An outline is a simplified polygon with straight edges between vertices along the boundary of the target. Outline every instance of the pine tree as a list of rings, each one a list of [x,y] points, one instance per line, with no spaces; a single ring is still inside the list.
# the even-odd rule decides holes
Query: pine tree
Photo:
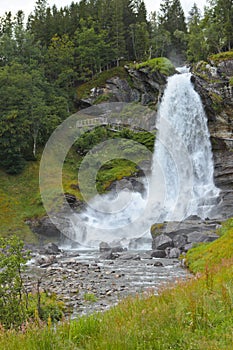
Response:
[[[190,62],[195,62],[201,60],[205,60],[207,56],[207,48],[206,41],[204,35],[203,27],[201,19],[201,12],[199,8],[197,6],[195,2],[189,13],[188,22],[188,34],[187,36],[188,40],[188,44],[187,57]]]
[[[160,4],[159,25],[159,30],[165,33],[170,33],[171,39],[171,45],[167,46],[166,52],[167,56],[171,50],[175,50],[175,54],[183,54],[186,48],[185,35],[187,33],[187,29],[186,25],[184,12],[181,5],[180,0],[165,0]]]

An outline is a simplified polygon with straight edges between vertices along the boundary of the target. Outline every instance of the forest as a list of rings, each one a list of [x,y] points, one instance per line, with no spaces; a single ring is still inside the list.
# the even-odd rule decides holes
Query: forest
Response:
[[[233,46],[233,0],[208,0],[203,16],[195,3],[186,19],[180,0],[162,0],[158,13],[148,13],[144,1],[140,0],[80,0],[60,9],[55,6],[49,7],[46,0],[37,0],[33,12],[27,18],[20,8],[15,17],[8,11],[0,20],[0,150],[1,154],[0,165],[8,174],[17,174],[23,169],[26,161],[36,159],[39,148],[45,144],[52,132],[61,122],[78,109],[77,87],[105,70],[120,66],[132,61],[141,62],[156,57],[167,57],[171,59],[178,57],[184,62],[191,63],[207,59],[210,54],[231,50]]]

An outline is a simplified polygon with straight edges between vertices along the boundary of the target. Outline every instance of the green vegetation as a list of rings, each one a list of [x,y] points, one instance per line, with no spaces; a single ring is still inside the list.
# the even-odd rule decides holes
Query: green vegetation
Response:
[[[151,227],[151,233],[152,237],[156,237],[157,235],[161,234],[161,229],[162,231],[165,227],[166,223],[160,223],[156,224],[153,224]]]
[[[188,252],[187,257],[187,264],[190,270],[194,272],[205,271],[206,268],[211,269],[219,264],[221,264],[222,260],[225,260],[233,258],[233,219],[230,219],[224,223],[222,227],[219,231],[220,238],[212,243],[200,245]]]
[[[22,173],[18,175],[10,175],[0,170],[0,211],[1,215],[0,226],[0,236],[8,236],[11,234],[15,234],[25,241],[28,242],[35,242],[35,238],[26,222],[31,219],[41,217],[46,214],[41,199],[39,191],[39,161],[28,162]],[[75,194],[78,198],[79,194],[78,189],[72,188],[72,184],[77,183],[77,178],[76,167],[74,167],[75,160],[73,156],[70,160],[65,163],[63,171],[64,191]],[[50,186],[51,186],[50,190],[53,191],[53,184],[51,180]]]
[[[233,78],[232,76],[229,80],[230,87],[231,86],[233,86]]]
[[[72,3],[64,8],[49,7],[46,0],[37,0],[34,11],[29,17],[26,26],[23,11],[19,10],[14,18],[10,11],[0,18],[0,97],[1,101],[0,116],[0,149],[1,153],[0,166],[11,174],[17,174],[22,171],[27,161],[37,158],[37,149],[44,146],[54,129],[70,114],[77,110],[80,98],[86,98],[92,87],[103,87],[109,77],[118,76],[127,80],[130,85],[131,81],[124,68],[120,67],[125,62],[141,62],[136,67],[148,67],[153,71],[159,71],[166,75],[174,74],[174,68],[166,57],[177,57],[182,61],[188,60],[194,62],[210,59],[216,61],[232,58],[233,34],[233,5],[231,0],[224,1],[220,0],[210,1],[202,18],[199,10],[194,3],[187,24],[180,0],[162,0],[159,13],[153,13],[148,21],[145,1],[121,0],[110,0],[107,7],[105,0],[90,0]],[[109,100],[112,96],[104,94],[96,99],[95,104]]]
[[[95,294],[91,293],[85,293],[84,296],[84,300],[87,302],[93,303],[97,301],[97,296],[96,298]]]
[[[30,324],[21,331],[6,331],[1,328],[0,348],[10,350],[44,350],[57,348],[55,350],[76,349],[102,350],[109,349],[113,350],[158,349],[165,350],[170,349],[179,350],[224,350],[232,348],[233,340],[233,282],[232,278],[233,272],[233,218],[225,223],[220,231],[221,238],[215,242],[207,245],[201,245],[190,252],[187,259],[189,266],[199,274],[195,277],[191,277],[188,281],[176,283],[161,289],[158,296],[154,296],[152,292],[147,295],[139,295],[133,298],[127,298],[117,306],[104,313],[96,314],[73,321],[57,325],[56,329],[46,326],[39,327],[35,324]]]
[[[49,318],[52,321],[58,321],[63,317],[64,305],[62,302],[57,302],[57,298],[56,295],[49,296],[45,293],[40,293],[39,286],[34,294],[28,294],[25,287],[23,277],[23,273],[26,269],[26,264],[30,257],[30,253],[24,250],[24,243],[17,236],[12,236],[9,238],[0,238],[0,325],[6,329],[22,327],[23,323],[29,320],[40,321],[48,321]]]
[[[159,57],[161,58],[155,58],[139,64],[136,64],[135,67],[137,69],[148,67],[152,72],[156,72],[157,71],[167,76],[171,75],[175,73],[175,68],[173,64],[172,64],[170,60],[164,57]]]
[[[140,171],[140,163],[144,161],[150,161],[151,152],[153,152],[155,137],[151,132],[143,131],[135,132],[127,128],[124,128],[120,131],[112,131],[110,127],[98,127],[93,130],[82,135],[75,144],[74,148],[78,151],[80,155],[86,155],[85,163],[79,162],[78,167],[79,171],[81,165],[82,188],[90,199],[93,195],[93,188],[90,184],[96,185],[96,188],[99,193],[104,193],[114,181],[119,180],[125,177],[134,176]],[[106,142],[111,139],[111,142]],[[91,150],[90,154],[87,153]]]
[[[208,57],[209,60],[215,64],[217,64],[223,61],[229,60],[233,60],[233,50],[225,52],[222,52],[217,54],[211,55]]]

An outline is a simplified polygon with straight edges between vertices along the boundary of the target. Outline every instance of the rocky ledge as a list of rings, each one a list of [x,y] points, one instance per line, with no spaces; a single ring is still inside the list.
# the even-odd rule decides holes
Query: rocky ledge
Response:
[[[200,243],[211,242],[219,238],[215,231],[221,226],[221,221],[211,220],[202,220],[195,216],[188,218],[181,222],[167,222],[163,223],[155,224],[151,227],[152,243],[152,250],[153,248],[152,256],[154,257],[161,258],[165,257],[170,258],[178,258],[180,255],[185,253],[195,245]]]
[[[88,97],[80,101],[80,105],[86,108],[87,107],[94,105],[100,102],[124,102],[128,103],[135,102],[139,102],[145,106],[152,103],[155,107],[160,97],[163,93],[166,86],[167,80],[167,76],[161,73],[157,70],[153,71],[149,67],[135,68],[131,68],[125,65],[125,69],[128,75],[128,79],[122,79],[116,76],[111,78],[106,81],[105,87],[96,87],[91,90]]]

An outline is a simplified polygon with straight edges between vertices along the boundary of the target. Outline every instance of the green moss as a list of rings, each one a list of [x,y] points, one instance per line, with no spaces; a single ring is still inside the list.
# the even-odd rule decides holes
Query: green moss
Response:
[[[155,223],[157,224],[153,224],[151,227],[151,233],[152,237],[155,237],[161,234],[161,233],[165,227],[166,224],[164,223]]]
[[[112,96],[112,94],[101,94],[101,95],[97,97],[93,104],[96,104],[94,105],[99,104],[104,102],[108,102]]]
[[[173,75],[175,72],[175,68],[173,64],[172,64],[170,60],[164,57],[158,57],[160,58],[155,58],[139,64],[134,65],[134,68],[139,69],[146,67],[148,67],[152,72],[156,72],[157,71],[167,76]]]
[[[223,107],[223,98],[219,95],[216,93],[212,91],[211,90],[210,95],[211,99],[213,103],[212,105],[214,110],[218,113],[222,111]]]
[[[77,90],[77,95],[78,99],[83,99],[89,96],[90,94],[91,89],[98,87],[100,88],[105,87],[106,81],[109,79],[117,76],[121,79],[126,79],[129,83],[130,79],[129,76],[127,72],[124,67],[116,67],[98,74],[91,80],[87,82],[80,85]]]
[[[223,52],[209,56],[209,58],[208,59],[215,64],[218,64],[223,61],[229,60],[233,60],[233,50],[230,51],[224,52]]]
[[[230,86],[233,86],[233,77],[230,77],[229,82]]]

